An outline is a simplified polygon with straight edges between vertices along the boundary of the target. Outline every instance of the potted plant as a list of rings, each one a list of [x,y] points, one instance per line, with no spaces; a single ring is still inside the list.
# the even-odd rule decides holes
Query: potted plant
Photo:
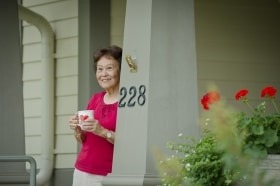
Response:
[[[246,136],[242,147],[243,151],[251,157],[256,158],[262,160],[258,166],[259,169],[265,171],[270,176],[279,179],[280,174],[278,173],[280,170],[280,117],[279,110],[275,101],[276,97],[277,89],[272,86],[267,86],[261,90],[260,97],[266,99],[254,108],[249,103],[248,97],[247,96],[249,92],[246,88],[237,92],[235,98],[240,101],[247,105],[251,111],[251,115],[247,115],[243,112],[239,113],[238,119],[238,128],[239,132],[244,132]],[[270,103],[274,108],[274,112],[268,112],[267,107]]]
[[[265,179],[256,172],[259,166],[259,161],[262,164],[269,154],[280,154],[279,148],[280,134],[279,130],[280,122],[280,118],[277,107],[275,103],[276,90],[273,86],[268,86],[261,90],[261,97],[267,99],[254,108],[249,103],[248,94],[249,92],[246,88],[236,92],[235,99],[244,103],[251,109],[252,113],[248,114],[236,111],[226,104],[221,98],[218,91],[210,91],[202,97],[201,103],[205,111],[202,115],[201,120],[201,124],[202,134],[200,139],[194,139],[188,136],[179,135],[182,141],[170,143],[168,143],[168,148],[172,150],[176,154],[161,160],[159,165],[163,179],[163,185],[199,185],[203,186],[246,185],[254,185],[255,182],[259,185],[267,185],[270,180]],[[266,104],[268,100],[275,107],[276,113],[266,113]],[[268,185],[272,185],[271,181]]]
[[[261,102],[257,107],[253,108],[249,103],[247,95],[249,91],[247,89],[243,89],[237,92],[235,98],[245,103],[252,112],[252,115],[247,115],[243,112],[239,113],[238,118],[238,128],[240,132],[246,132],[246,137],[244,143],[244,151],[252,156],[252,157],[261,158],[267,157],[268,154],[280,154],[280,131],[279,133],[280,125],[280,115],[277,106],[275,102],[276,90],[273,86],[268,86],[261,90],[261,98],[267,98],[266,100]],[[275,112],[271,113],[267,113],[266,109],[267,105],[267,101],[271,103],[275,108]]]

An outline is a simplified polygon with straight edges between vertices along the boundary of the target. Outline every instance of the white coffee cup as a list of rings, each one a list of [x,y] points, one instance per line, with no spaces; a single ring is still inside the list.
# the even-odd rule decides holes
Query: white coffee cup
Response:
[[[79,124],[78,124],[82,129],[83,121],[89,121],[94,119],[94,111],[92,110],[80,110],[82,111],[78,111]]]

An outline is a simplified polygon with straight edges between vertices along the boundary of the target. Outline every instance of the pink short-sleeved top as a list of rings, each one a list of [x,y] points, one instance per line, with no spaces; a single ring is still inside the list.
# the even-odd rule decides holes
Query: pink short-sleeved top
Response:
[[[75,166],[78,170],[92,174],[102,175],[104,176],[111,172],[112,168],[113,157],[114,145],[109,142],[104,138],[96,135],[90,132],[86,132],[86,138],[82,145],[81,149],[76,161]],[[100,92],[93,95],[90,99],[88,103],[87,110],[94,110],[94,118],[99,121],[102,126],[114,132],[116,128],[116,120],[118,103],[108,104],[104,104],[104,98],[105,92]]]

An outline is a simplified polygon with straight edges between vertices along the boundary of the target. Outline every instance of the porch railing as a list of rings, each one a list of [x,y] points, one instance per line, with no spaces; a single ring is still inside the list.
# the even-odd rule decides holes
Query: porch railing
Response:
[[[30,164],[30,168],[29,181],[30,186],[36,186],[36,162],[34,158],[30,156],[20,155],[16,156],[0,156],[0,162],[28,162]],[[6,179],[1,181],[1,178],[0,180],[0,184],[3,183],[15,183],[15,182],[16,181],[13,177],[9,177],[11,178],[10,180]],[[18,181],[17,183],[22,183],[22,181]],[[14,178],[16,176],[15,174]],[[6,178],[8,178],[7,176]]]

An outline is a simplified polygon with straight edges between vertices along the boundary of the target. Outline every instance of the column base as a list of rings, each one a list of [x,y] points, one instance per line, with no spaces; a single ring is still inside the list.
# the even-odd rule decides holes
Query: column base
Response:
[[[160,177],[156,175],[116,175],[111,173],[111,174],[108,175],[102,183],[102,185],[107,186],[155,186],[160,185],[161,181]]]

